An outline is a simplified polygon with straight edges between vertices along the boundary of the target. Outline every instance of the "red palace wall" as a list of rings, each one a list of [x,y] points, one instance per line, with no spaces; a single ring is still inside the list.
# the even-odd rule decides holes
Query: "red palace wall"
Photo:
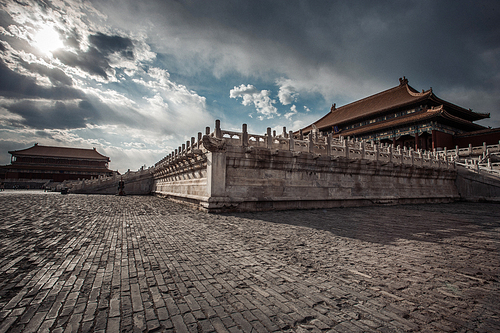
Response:
[[[497,132],[480,135],[470,136],[459,137],[455,138],[455,144],[462,148],[468,147],[470,143],[473,147],[482,146],[485,141],[487,145],[492,145],[500,143],[500,129]]]
[[[433,149],[441,148],[445,147],[450,149],[455,148],[454,139],[453,140],[453,135],[434,130],[432,132]]]

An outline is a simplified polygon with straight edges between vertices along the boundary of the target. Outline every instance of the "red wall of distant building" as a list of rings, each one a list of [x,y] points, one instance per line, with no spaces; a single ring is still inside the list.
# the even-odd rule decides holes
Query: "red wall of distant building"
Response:
[[[455,145],[458,145],[461,149],[469,146],[471,143],[473,147],[482,146],[485,141],[487,145],[499,144],[500,138],[500,130],[496,132],[480,135],[473,136],[455,137]]]
[[[432,149],[443,148],[445,147],[450,149],[455,148],[454,139],[453,140],[453,135],[434,130],[432,131],[433,145]]]

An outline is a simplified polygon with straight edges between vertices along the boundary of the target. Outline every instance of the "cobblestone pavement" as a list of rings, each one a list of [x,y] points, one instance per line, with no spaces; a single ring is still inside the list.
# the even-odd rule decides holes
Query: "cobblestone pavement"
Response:
[[[395,332],[410,331],[491,332],[500,331],[500,208],[493,204],[464,204],[400,206],[214,215],[201,212],[155,197],[134,197],[67,195],[37,192],[5,192],[0,193],[0,332],[213,332],[263,332],[278,331],[301,332]]]

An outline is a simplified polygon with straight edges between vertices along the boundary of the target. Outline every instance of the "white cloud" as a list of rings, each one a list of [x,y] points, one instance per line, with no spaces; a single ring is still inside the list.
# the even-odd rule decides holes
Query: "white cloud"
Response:
[[[291,84],[291,80],[285,80],[277,83],[281,85],[279,89],[278,96],[278,97],[280,101],[283,105],[288,105],[296,101],[298,96],[298,94],[295,89]]]
[[[284,116],[287,120],[291,120],[290,119],[293,115],[297,114],[298,111],[297,110],[296,105],[292,105],[290,109],[290,112],[286,113]]]
[[[270,119],[275,115],[279,116],[277,109],[274,105],[276,101],[270,98],[270,91],[266,90],[259,90],[251,84],[246,85],[242,84],[238,87],[235,87],[230,90],[230,98],[242,98],[242,105],[248,106],[249,105],[254,104],[256,111],[260,114],[259,119],[262,120],[265,118]]]
[[[304,109],[306,112],[310,112],[311,111],[310,108],[309,108],[306,106],[304,106]]]

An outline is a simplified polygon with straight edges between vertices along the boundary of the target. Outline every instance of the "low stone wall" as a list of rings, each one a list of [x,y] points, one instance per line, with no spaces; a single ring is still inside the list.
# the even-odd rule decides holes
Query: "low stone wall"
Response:
[[[437,202],[449,202],[459,198],[455,183],[456,173],[453,161],[447,156],[416,151],[395,149],[391,146],[327,137],[318,136],[312,133],[306,139],[284,130],[281,135],[272,134],[270,128],[265,136],[248,134],[244,124],[241,132],[222,131],[217,120],[214,132],[207,128],[204,136],[199,132],[197,141],[193,138],[156,164],[153,173],[154,180],[153,193],[173,199],[190,203],[202,209],[213,212],[226,211],[251,211],[281,209],[302,209],[383,204]]]
[[[458,192],[461,200],[465,201],[480,202],[495,202],[500,203],[500,179],[496,176],[490,174],[479,169],[471,170],[461,166],[456,169],[458,170],[456,182]]]
[[[64,183],[62,187],[68,187],[71,193],[82,194],[118,194],[118,189],[119,181],[123,180],[125,185],[124,189],[125,195],[147,195],[151,194],[153,184],[152,171],[149,169],[142,169],[135,172],[128,172],[121,176],[117,175],[110,177],[100,177],[95,179]]]
[[[455,200],[458,196],[454,182],[456,174],[454,169],[436,169],[359,159],[348,159],[344,157],[333,158],[328,156],[316,156],[306,153],[294,157],[292,152],[282,151],[272,154],[267,149],[246,153],[240,149],[233,148],[226,153],[226,183],[224,196],[229,197],[231,202],[221,202],[223,208],[229,207],[236,210],[301,209],[384,204],[435,202],[447,202]]]
[[[153,194],[178,201],[182,201],[186,203],[191,203],[197,206],[203,207],[205,202],[208,202],[210,198],[207,189],[207,164],[206,159],[203,156],[186,161],[186,160],[173,163],[164,169],[158,168],[154,175],[153,186]]]

